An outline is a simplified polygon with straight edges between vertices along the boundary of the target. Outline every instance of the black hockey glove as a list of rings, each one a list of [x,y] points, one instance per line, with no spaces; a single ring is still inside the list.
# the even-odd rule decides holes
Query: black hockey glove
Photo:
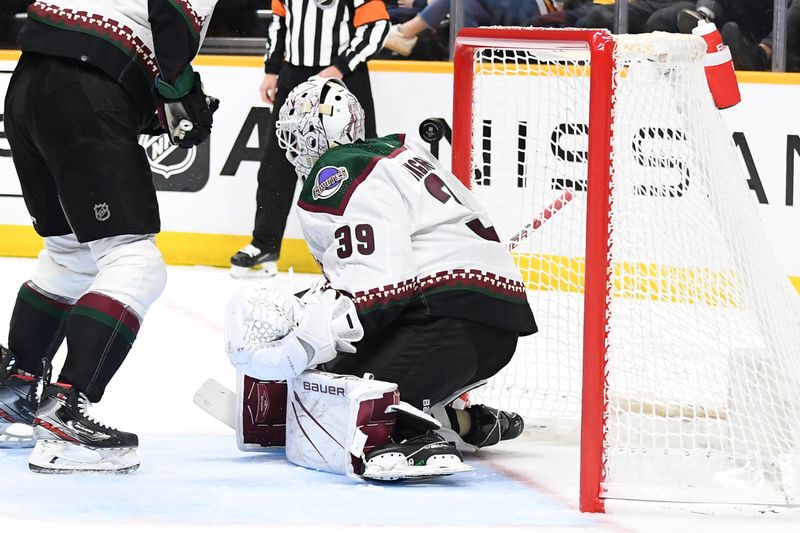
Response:
[[[166,130],[161,125],[158,113],[155,113],[152,117],[150,123],[140,130],[139,133],[141,135],[146,135],[156,137],[165,134]]]
[[[173,86],[158,77],[155,84],[155,96],[158,104],[157,111],[161,125],[166,130],[171,142],[182,148],[188,148],[199,145],[209,137],[213,122],[213,114],[219,106],[219,100],[204,93],[201,81],[200,75],[188,68]]]

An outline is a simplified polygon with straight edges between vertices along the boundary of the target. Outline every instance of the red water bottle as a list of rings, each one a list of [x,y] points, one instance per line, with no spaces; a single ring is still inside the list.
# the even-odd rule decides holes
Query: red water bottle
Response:
[[[713,98],[716,105],[719,109],[725,109],[738,104],[741,100],[738,83],[733,65],[730,49],[724,45],[721,50],[713,53],[707,53],[704,59],[704,64],[707,81]]]
[[[707,22],[701,22],[692,30],[693,34],[702,37],[706,43],[706,54],[704,58],[704,67],[709,88],[716,106],[720,109],[725,109],[733,106],[741,102],[741,97],[730,50],[727,46],[723,44],[721,36],[714,23]]]
[[[692,30],[692,34],[702,37],[706,41],[707,47],[707,53],[713,53],[721,50],[723,46],[722,37],[715,24],[710,22],[700,21],[696,27]]]

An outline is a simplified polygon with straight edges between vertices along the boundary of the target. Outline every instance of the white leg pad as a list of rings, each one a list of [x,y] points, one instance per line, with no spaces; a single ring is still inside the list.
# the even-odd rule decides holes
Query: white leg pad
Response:
[[[98,274],[88,291],[104,294],[130,307],[142,319],[150,306],[160,295],[166,284],[166,268],[161,253],[154,243],[154,235],[122,235],[93,241],[88,244],[98,269]]]
[[[44,238],[44,250],[41,251],[32,275],[31,280],[35,285],[51,295],[64,298],[73,301],[81,297],[88,289],[97,274],[97,268],[88,245],[79,243],[73,233],[69,235]]]
[[[288,460],[298,465],[324,471],[355,476],[362,471],[365,450],[388,443],[394,428],[395,413],[387,408],[400,402],[396,384],[351,376],[338,375],[314,370],[307,370],[288,382],[286,441],[286,455]]]

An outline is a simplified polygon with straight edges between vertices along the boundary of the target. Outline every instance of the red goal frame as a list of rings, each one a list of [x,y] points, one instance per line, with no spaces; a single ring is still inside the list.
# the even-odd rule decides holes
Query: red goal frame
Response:
[[[471,186],[473,171],[472,153],[474,58],[475,50],[489,48],[517,49],[584,48],[590,53],[590,80],[586,249],[584,297],[583,370],[581,426],[580,491],[580,510],[584,512],[604,512],[604,500],[600,494],[605,474],[604,440],[607,408],[606,374],[608,305],[610,289],[609,243],[610,239],[609,217],[611,181],[614,78],[615,63],[614,58],[615,43],[611,33],[605,30],[518,28],[465,28],[457,36],[454,52],[452,171],[467,187]]]

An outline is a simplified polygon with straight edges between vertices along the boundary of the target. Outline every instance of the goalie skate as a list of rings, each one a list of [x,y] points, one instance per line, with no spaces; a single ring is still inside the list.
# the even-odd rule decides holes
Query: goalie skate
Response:
[[[0,345],[0,448],[25,448],[34,446],[31,426],[33,422],[37,405],[36,391],[38,380],[34,377],[18,373],[12,353]]]
[[[472,471],[472,467],[464,464],[462,457],[453,443],[445,441],[442,437],[434,433],[429,433],[418,437],[406,440],[399,444],[390,444],[378,447],[367,453],[364,464],[365,468],[361,476],[365,478],[380,481],[386,481],[422,479],[451,475],[456,473]]]
[[[34,436],[36,443],[29,460],[29,469],[39,473],[66,474],[75,472],[128,473],[139,468],[139,459],[137,454],[138,438],[135,434],[123,432],[103,425],[91,418],[87,413],[90,403],[86,397],[72,386],[53,382],[45,388],[34,423]]]

